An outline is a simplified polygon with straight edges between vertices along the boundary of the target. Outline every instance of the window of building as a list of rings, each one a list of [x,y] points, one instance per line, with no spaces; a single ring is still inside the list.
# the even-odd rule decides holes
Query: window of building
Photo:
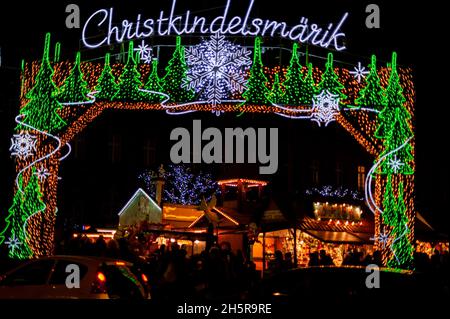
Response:
[[[319,162],[317,160],[313,160],[311,168],[312,176],[312,182],[314,185],[318,185],[319,183]]]
[[[337,162],[336,165],[336,185],[341,186],[343,183],[343,166],[342,162]]]
[[[365,176],[366,172],[365,171],[365,167],[363,166],[358,166],[358,190],[360,191],[364,190],[365,182]]]
[[[144,152],[144,165],[146,166],[150,166],[156,163],[156,141],[154,138],[150,138],[145,141],[145,142],[143,150]]]
[[[109,147],[109,155],[112,163],[119,162],[121,159],[121,143],[120,136],[114,135],[113,135],[111,140],[108,145]]]

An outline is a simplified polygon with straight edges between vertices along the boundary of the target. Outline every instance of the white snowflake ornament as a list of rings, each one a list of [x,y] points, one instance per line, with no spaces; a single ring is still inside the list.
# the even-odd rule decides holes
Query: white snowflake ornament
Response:
[[[361,81],[361,79],[365,78],[368,73],[369,75],[369,71],[366,70],[361,64],[361,62],[358,62],[358,67],[354,67],[354,71],[349,71],[350,75],[351,73],[357,80],[359,84]]]
[[[229,97],[231,93],[242,92],[246,87],[246,72],[251,64],[250,51],[242,47],[224,39],[223,35],[216,33],[210,37],[209,41],[204,41],[200,44],[186,48],[186,61],[189,68],[186,82],[182,85],[189,89],[193,89],[199,94],[201,98],[207,101],[214,106],[221,103],[223,99]]]
[[[47,179],[47,177],[51,175],[47,169],[44,167],[42,166],[36,170],[35,174],[41,182],[46,179]]]
[[[399,159],[397,159],[397,155],[394,155],[393,158],[390,159],[387,164],[393,170],[395,174],[406,164]]]
[[[13,237],[9,237],[8,241],[3,242],[7,245],[8,245],[8,249],[10,249],[13,254],[16,248],[17,250],[22,243],[19,240],[19,239],[15,237],[15,235],[11,236]]]
[[[385,232],[384,228],[382,233],[379,234],[381,235],[370,238],[370,239],[375,241],[375,240],[380,242],[383,246],[384,249],[390,238],[389,234]]]
[[[23,131],[18,134],[14,134],[11,140],[11,146],[9,150],[11,151],[11,155],[20,157],[21,158],[26,158],[29,156],[33,156],[36,150],[36,146],[37,140],[36,136]]]
[[[141,59],[145,61],[148,56],[152,57],[151,56],[151,47],[148,47],[150,46],[146,44],[144,40],[143,39],[141,43],[136,49],[135,47],[134,51],[138,51]],[[147,61],[146,63],[148,63]],[[150,62],[151,64],[151,61]]]
[[[331,94],[328,90],[324,90],[320,94],[313,96],[313,106],[311,116],[311,120],[317,122],[320,127],[323,122],[327,126],[330,122],[335,121],[335,117],[339,112],[339,96],[336,94]]]

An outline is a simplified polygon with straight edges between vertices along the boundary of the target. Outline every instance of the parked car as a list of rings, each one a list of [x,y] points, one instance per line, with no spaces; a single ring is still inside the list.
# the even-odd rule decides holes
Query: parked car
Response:
[[[96,257],[74,256],[51,256],[29,261],[0,276],[0,299],[95,299],[145,299],[150,298],[147,276],[130,263],[121,260]],[[67,269],[67,265],[77,265],[79,270],[79,288],[68,288],[66,281],[73,270]]]
[[[277,303],[300,306],[324,306],[358,304],[366,304],[369,299],[373,302],[379,302],[407,300],[420,300],[424,303],[428,301],[432,303],[448,297],[448,291],[442,281],[432,274],[425,274],[409,271],[380,268],[379,277],[379,288],[368,288],[365,281],[372,272],[366,272],[366,268],[361,266],[345,266],[341,267],[329,266],[319,266],[294,269],[265,277],[263,281],[262,297]]]

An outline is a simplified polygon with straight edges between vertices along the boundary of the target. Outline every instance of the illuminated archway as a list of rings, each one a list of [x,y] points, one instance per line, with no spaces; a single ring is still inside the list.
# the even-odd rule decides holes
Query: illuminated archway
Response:
[[[274,101],[277,88],[279,95],[284,94],[280,88],[280,79],[293,79],[298,45],[294,44],[290,66],[264,67],[261,60],[260,38],[255,38],[253,64],[247,76],[249,78],[244,94],[233,92],[233,100],[224,100],[219,103],[200,100],[195,102],[171,102],[173,96],[159,91],[155,87],[140,88],[135,93],[149,94],[154,101],[144,101],[142,97],[121,97],[104,94],[101,100],[96,89],[107,65],[109,67],[109,54],[104,62],[81,62],[78,53],[75,62],[50,61],[50,38],[47,34],[42,61],[27,62],[22,66],[20,107],[22,112],[16,118],[18,125],[12,139],[11,153],[15,156],[17,173],[13,203],[5,217],[5,226],[0,233],[0,244],[8,244],[11,257],[27,258],[32,256],[50,255],[54,249],[54,227],[57,212],[57,186],[60,161],[70,153],[70,141],[106,109],[147,110],[165,110],[168,115],[181,115],[187,112],[265,113],[267,116],[282,116],[288,120],[315,120],[319,126],[335,121],[352,136],[373,157],[375,164],[366,181],[366,199],[369,207],[375,214],[375,246],[382,250],[384,263],[397,259],[393,264],[405,269],[412,261],[411,243],[414,237],[415,206],[414,206],[414,138],[405,134],[399,137],[397,135],[410,128],[413,131],[415,92],[410,68],[396,68],[396,55],[394,53],[391,67],[376,68],[374,56],[371,64],[372,75],[379,79],[384,92],[384,109],[366,107],[372,93],[371,83],[362,79],[369,72],[363,73],[345,68],[334,68],[331,52],[324,69],[310,66],[297,69],[306,84],[308,75],[314,89],[323,84],[324,78],[330,77],[330,81],[337,81],[343,88],[336,88],[343,95],[333,94],[332,88],[326,86],[314,95],[313,103],[300,103],[296,105]],[[44,94],[49,101],[56,97],[48,92],[38,92],[36,79],[45,75],[45,68],[56,86],[54,87],[55,92],[71,92],[68,96],[59,95],[60,109],[43,121],[43,116],[34,119],[31,125],[29,120],[34,115],[27,109],[33,98],[42,99]],[[121,84],[122,76],[127,71],[139,71],[140,79],[158,78],[157,62],[137,64],[131,43],[127,64],[117,63],[110,66],[110,71],[117,85],[117,78]],[[87,93],[81,99],[69,100],[73,92],[63,87],[69,87],[69,78],[78,72],[82,79]],[[178,58],[185,63],[184,51],[178,36],[174,58],[178,50]],[[257,80],[250,81],[267,75],[269,85],[264,84],[259,90],[253,87]],[[398,102],[401,104],[390,113],[385,110],[387,104]],[[251,102],[259,99],[268,102],[256,104]],[[384,121],[384,133],[380,133],[380,126]],[[400,249],[405,260],[399,261]],[[266,88],[269,94],[259,96]],[[285,93],[290,84],[285,80]],[[321,99],[326,99],[325,111]],[[42,192],[42,199],[35,192]],[[30,251],[22,251],[26,245]],[[399,112],[404,111],[403,118]],[[33,97],[32,94],[43,94]],[[23,232],[21,237],[16,234]]]

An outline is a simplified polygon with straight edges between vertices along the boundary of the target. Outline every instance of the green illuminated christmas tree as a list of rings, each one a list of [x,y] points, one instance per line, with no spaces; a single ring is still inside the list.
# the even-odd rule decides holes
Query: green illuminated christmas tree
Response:
[[[57,88],[53,81],[53,69],[50,64],[49,60],[50,40],[50,35],[48,32],[45,39],[44,51],[41,66],[37,75],[34,87],[28,92],[26,96],[30,101],[21,109],[20,114],[25,115],[24,122],[29,125],[37,129],[53,133],[63,128],[66,124],[64,120],[58,115],[57,111],[63,107],[56,98]],[[30,129],[19,125],[15,128],[18,129]]]
[[[40,188],[38,176],[37,177],[35,167],[32,168],[32,173],[24,191],[24,200],[21,207],[24,215],[28,217],[36,213],[44,210],[46,206],[42,199],[43,195]]]
[[[282,103],[283,101],[283,93],[280,82],[278,73],[276,73],[274,79],[273,85],[268,97],[271,102],[272,100],[272,103]]]
[[[383,199],[383,213],[382,215],[383,221],[386,225],[393,226],[393,225],[397,211],[397,205],[394,193],[393,192],[391,175],[388,175],[384,194]]]
[[[284,103],[288,105],[296,105],[296,106],[301,104],[301,91],[304,86],[303,76],[302,71],[302,67],[300,64],[297,50],[298,48],[298,44],[294,43],[289,67],[288,68],[286,76],[286,80],[282,83],[285,89],[285,91],[283,98]]]
[[[371,60],[370,71],[368,75],[365,79],[366,83],[366,86],[360,90],[359,95],[355,102],[358,107],[365,107],[380,110],[384,109],[385,103],[384,90],[380,83],[380,79],[377,72],[376,67],[376,59],[375,55],[372,55]]]
[[[14,220],[21,219],[20,217],[21,213],[21,207],[23,200],[23,193],[18,190],[17,190],[13,198],[13,203],[11,207],[10,207],[8,211],[8,215],[5,219],[6,224],[4,229],[0,232],[0,246],[7,238],[7,233],[10,228],[14,222]],[[23,179],[22,175],[19,175],[18,179],[18,183],[21,190],[22,188],[23,183]],[[12,236],[8,239],[11,240]],[[17,236],[14,238],[18,238]]]
[[[378,114],[378,127],[375,133],[375,137],[382,139],[387,138],[390,133],[393,123],[394,123],[395,109],[400,108],[402,109],[402,113],[407,113],[407,111],[403,105],[406,100],[403,94],[403,90],[400,84],[400,80],[397,71],[397,56],[395,52],[393,52],[392,57],[390,78],[385,93],[383,101],[384,109]],[[403,114],[402,117],[406,118],[409,115]]]
[[[390,153],[382,162],[380,170],[381,174],[413,174],[414,172],[410,164],[413,159],[412,153],[412,147],[410,143],[407,143],[404,147],[400,147],[406,143],[407,139],[414,136],[408,123],[408,118],[404,118],[405,115],[409,115],[409,113],[406,114],[401,111],[401,108],[396,108],[393,123],[390,133],[384,141],[384,150],[381,156]]]
[[[185,58],[185,52],[184,48],[181,44],[181,37],[177,35],[176,42],[176,47],[172,57],[168,63],[168,65],[165,70],[167,72],[161,82],[162,87],[165,93],[170,96],[170,102],[185,102],[192,101],[195,95],[193,90],[185,88],[181,85],[186,82],[188,67]]]
[[[407,227],[408,219],[406,215],[406,206],[404,200],[404,195],[403,182],[399,183],[396,216],[391,234],[394,239],[391,247],[395,255],[388,261],[388,266],[394,268],[410,269],[412,267],[413,259],[413,248],[408,238],[409,228]]]
[[[118,90],[113,97],[113,100],[126,101],[145,101],[147,98],[147,94],[139,89],[142,87],[141,76],[137,68],[137,65],[134,58],[133,42],[129,42],[128,57],[122,73],[119,79]]]
[[[57,95],[58,100],[63,103],[72,102],[84,102],[90,99],[86,96],[89,92],[87,82],[83,78],[83,74],[80,68],[80,52],[77,52],[74,66],[70,73],[65,80],[62,86],[61,86]]]
[[[265,75],[263,70],[263,66],[261,56],[261,38],[255,38],[253,63],[250,70],[250,75],[247,84],[247,88],[243,94],[243,98],[245,99],[247,104],[266,105],[271,105],[271,102],[268,98],[270,92],[266,85],[267,83],[267,79]]]
[[[115,80],[110,64],[110,55],[108,52],[105,57],[104,67],[98,81],[97,85],[94,89],[98,92],[95,95],[96,99],[101,100],[107,100],[111,101],[118,90],[118,86]]]
[[[25,223],[28,217],[35,213],[45,209],[45,205],[42,200],[42,194],[40,190],[37,177],[35,174],[35,169],[33,169],[29,182],[23,191],[17,190],[15,195],[13,198],[13,203],[8,211],[9,215],[5,219],[6,223],[6,227],[0,234],[0,244],[3,242],[8,245],[10,258],[19,259],[29,259],[33,254],[27,243],[27,237]],[[23,180],[22,175],[20,175],[18,181],[20,189],[22,189]],[[9,229],[9,236],[5,242],[5,234]]]
[[[301,90],[300,103],[303,104],[312,104],[313,97],[317,94],[317,88],[314,81],[312,73],[312,65],[310,62],[308,65],[308,72],[304,80],[303,86],[302,86],[300,90]]]
[[[150,75],[144,87],[144,89],[156,92],[163,92],[163,89],[161,85],[160,86],[161,80],[159,77],[157,72],[158,68],[158,61],[159,60],[155,59],[152,62],[152,70]],[[149,93],[149,102],[161,102],[164,98],[162,95]]]
[[[344,86],[339,82],[339,78],[334,69],[333,64],[333,53],[328,53],[325,72],[322,75],[321,81],[318,85],[318,91],[321,92],[325,90],[329,91],[331,94],[335,94],[339,96],[341,102],[348,97],[343,93]]]

